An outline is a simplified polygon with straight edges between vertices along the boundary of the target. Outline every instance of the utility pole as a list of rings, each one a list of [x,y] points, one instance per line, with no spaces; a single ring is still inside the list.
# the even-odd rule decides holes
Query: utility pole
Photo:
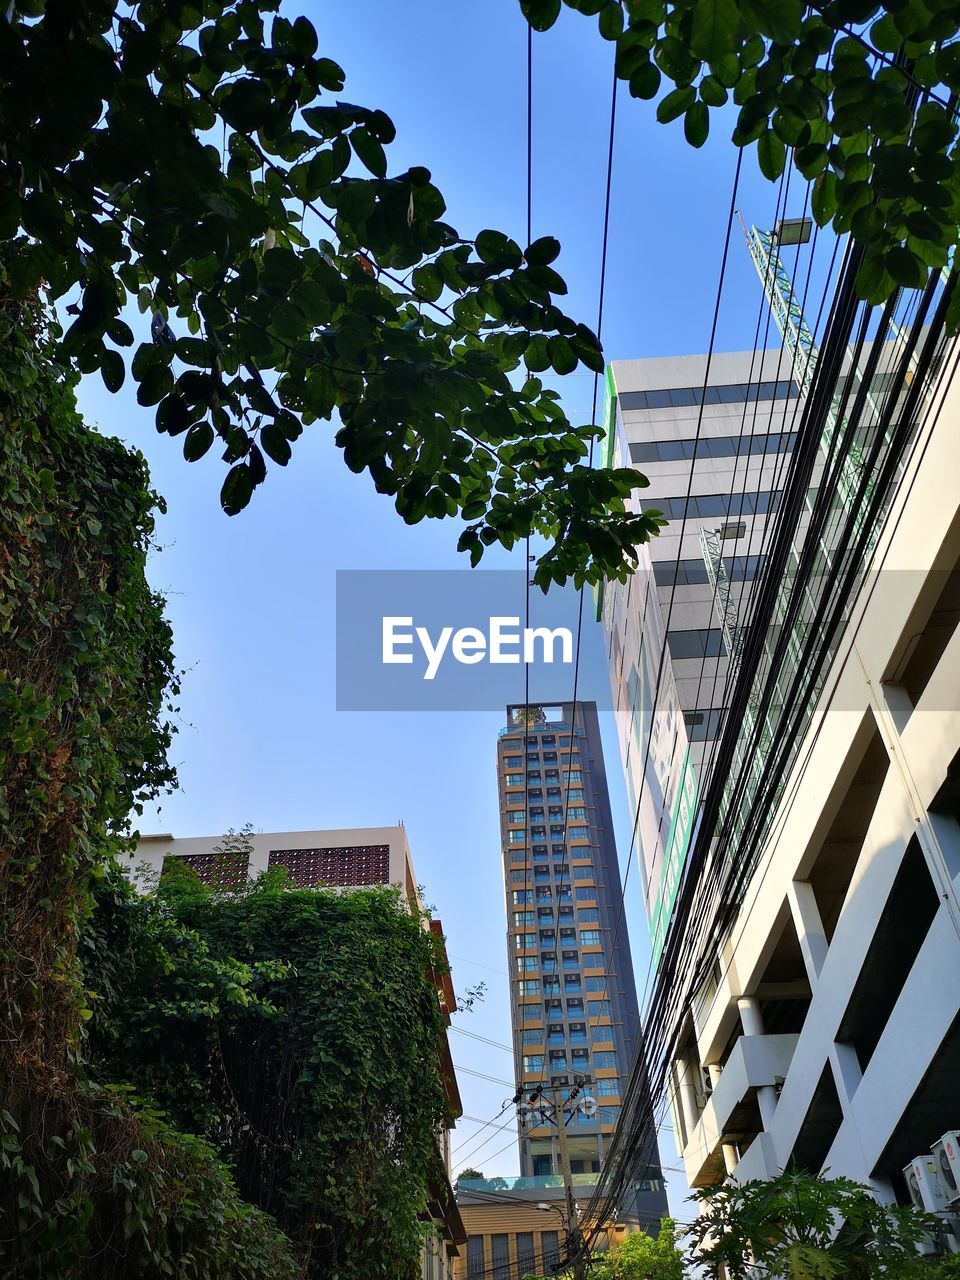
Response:
[[[573,1088],[564,1098],[562,1087],[555,1085],[548,1089],[542,1084],[535,1087],[525,1100],[521,1101],[521,1113],[528,1116],[535,1112],[557,1126],[559,1172],[562,1178],[565,1194],[565,1204],[563,1215],[566,1231],[566,1254],[575,1254],[571,1272],[572,1280],[587,1280],[588,1266],[587,1260],[580,1251],[581,1241],[577,1202],[574,1194],[567,1128],[567,1124],[580,1108],[579,1098],[585,1087],[591,1083],[590,1076],[576,1075]],[[518,1103],[523,1097],[523,1086],[520,1085],[513,1101]],[[583,1102],[592,1101],[585,1098]]]
[[[560,1168],[565,1190],[566,1212],[566,1244],[568,1253],[578,1249],[580,1242],[580,1235],[576,1200],[574,1196],[567,1129],[568,1117],[560,1088],[555,1086],[552,1090],[554,1115],[558,1133],[558,1151]],[[586,1260],[577,1252],[572,1269],[572,1280],[586,1280]],[[574,1101],[582,1086],[578,1084],[565,1102]]]

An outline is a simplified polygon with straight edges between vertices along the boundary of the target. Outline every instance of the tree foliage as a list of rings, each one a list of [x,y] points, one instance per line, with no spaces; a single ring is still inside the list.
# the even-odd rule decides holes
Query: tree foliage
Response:
[[[188,868],[176,867],[151,895],[137,895],[121,877],[103,885],[83,950],[94,1015],[89,1028],[91,1070],[132,1087],[137,1097],[162,1110],[174,1126],[214,1144],[233,1169],[242,1197],[274,1217],[292,1241],[304,1275],[355,1280],[381,1275],[401,1280],[418,1274],[427,1202],[449,1193],[435,1135],[451,1119],[439,1075],[443,1020],[432,975],[439,962],[434,938],[391,890],[333,891],[299,890],[275,871],[240,890],[207,889]]]
[[[406,521],[458,515],[467,523],[458,543],[476,564],[486,546],[540,533],[552,544],[535,571],[539,584],[624,575],[635,560],[634,547],[659,527],[651,515],[625,511],[623,499],[644,479],[630,470],[591,469],[585,462],[596,427],[574,427],[538,373],[604,368],[597,337],[556,306],[566,287],[554,264],[561,246],[548,236],[524,248],[494,229],[467,239],[444,220],[445,202],[423,166],[390,174],[387,151],[396,131],[385,111],[343,101],[344,71],[320,51],[312,23],[275,14],[280,0],[71,0],[14,0],[0,24],[0,240],[19,237],[10,275],[18,297],[44,286],[52,299],[76,297],[60,352],[85,374],[97,369],[112,392],[132,373],[140,405],[155,408],[157,429],[181,439],[185,458],[196,461],[216,445],[228,466],[220,497],[227,514],[239,513],[272,466],[286,466],[305,425],[339,417],[336,440],[350,469],[369,472]],[[123,311],[133,298],[150,318],[150,336],[139,342]]]
[[[958,128],[954,99],[960,88],[960,6],[953,0],[835,0],[806,4],[799,0],[625,0],[561,0],[573,10],[598,18],[600,35],[616,44],[616,72],[636,98],[658,99],[657,118],[665,124],[682,118],[687,142],[700,147],[708,137],[711,115],[731,102],[739,109],[732,139],[741,148],[755,144],[759,168],[767,179],[778,179],[789,159],[812,185],[811,209],[818,224],[849,235],[867,249],[857,280],[858,294],[872,304],[883,302],[899,287],[920,288],[932,272],[946,267],[960,236],[960,169],[956,147]],[[549,29],[561,12],[560,0],[521,0],[521,8],[536,30]],[[948,318],[954,330],[960,322],[960,294]]]
[[[931,1225],[929,1218],[912,1207],[881,1204],[870,1189],[845,1178],[821,1178],[793,1170],[767,1181],[753,1181],[738,1185],[732,1182],[696,1190],[693,1197],[701,1213],[687,1230],[693,1260],[708,1276],[744,1280],[759,1272],[776,1280],[834,1280],[835,1276],[863,1280],[873,1277],[901,1277],[926,1275],[915,1246]]]
[[[82,1074],[85,1029],[93,1015],[77,961],[77,938],[91,907],[93,888],[125,847],[129,813],[173,777],[165,758],[170,735],[166,699],[175,684],[169,629],[144,571],[156,503],[141,456],[88,429],[76,413],[71,373],[55,360],[54,345],[38,306],[12,298],[0,266],[0,929],[0,1274],[26,1280],[104,1280],[196,1274],[222,1280],[294,1280],[293,1256],[275,1222],[238,1196],[228,1171],[203,1139],[175,1131],[159,1113],[133,1107],[127,1094]]]
[[[675,1225],[672,1219],[666,1218],[660,1222],[658,1234],[654,1236],[642,1231],[633,1232],[608,1251],[591,1255],[588,1274],[592,1280],[684,1280],[684,1256],[676,1241]],[[570,1280],[571,1273],[565,1270],[557,1280]],[[547,1280],[547,1277],[527,1277],[526,1280]]]

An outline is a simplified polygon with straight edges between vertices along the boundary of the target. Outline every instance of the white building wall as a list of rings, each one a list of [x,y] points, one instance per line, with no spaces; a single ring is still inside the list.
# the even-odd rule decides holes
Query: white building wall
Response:
[[[920,1155],[946,1130],[960,1128],[960,1089],[940,1086],[924,1093],[925,1107],[908,1111],[923,1083],[935,1079],[948,1035],[956,1037],[960,1011],[960,826],[953,815],[930,811],[960,749],[960,630],[955,630],[915,706],[902,682],[912,652],[929,624],[930,610],[960,562],[960,390],[954,389],[922,430],[874,558],[874,565],[827,681],[827,694],[806,736],[739,914],[717,958],[720,980],[714,996],[694,1011],[695,1056],[714,1078],[714,1095],[703,1108],[682,1152],[691,1184],[714,1181],[723,1166],[739,1180],[773,1175],[788,1164],[808,1121],[811,1103],[824,1070],[835,1086],[841,1113],[821,1168],[873,1185],[882,1198],[892,1197],[897,1176],[886,1156],[891,1144],[915,1141]],[[733,1081],[743,1103],[769,1104],[758,1136],[744,1149],[725,1141],[715,1102],[738,1058],[728,1047],[745,999],[758,997],[783,922],[795,927],[811,997],[803,1025],[771,1096],[763,1069]],[[865,1070],[853,1046],[841,1039],[840,1028],[898,873],[915,837],[940,903]],[[877,732],[888,763],[832,937],[828,940],[810,884],[825,835],[841,806],[866,736]],[[947,609],[936,619],[947,635],[956,624],[957,593],[948,587]]]

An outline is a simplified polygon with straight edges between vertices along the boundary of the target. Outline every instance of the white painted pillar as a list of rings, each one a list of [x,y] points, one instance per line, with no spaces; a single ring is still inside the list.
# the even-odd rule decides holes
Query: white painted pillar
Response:
[[[739,997],[737,1002],[744,1034],[748,1036],[764,1036],[764,1031],[762,1015],[758,1000],[754,997]],[[773,1085],[757,1087],[757,1098],[764,1130],[770,1131],[777,1107],[777,1094]]]
[[[828,943],[813,888],[808,881],[791,881],[788,887],[788,900],[811,989],[815,989],[827,955]]]

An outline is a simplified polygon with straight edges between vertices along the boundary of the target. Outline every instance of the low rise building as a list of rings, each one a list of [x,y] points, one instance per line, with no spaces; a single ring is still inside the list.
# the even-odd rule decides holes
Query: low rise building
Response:
[[[169,834],[147,835],[139,841],[134,875],[143,880],[161,876],[171,860],[178,859],[189,865],[203,883],[235,888],[264,871],[283,868],[299,888],[327,887],[348,890],[390,885],[398,888],[414,912],[422,907],[404,827],[388,827],[324,830],[176,838]],[[448,1124],[436,1137],[446,1174],[432,1188],[426,1214],[432,1228],[425,1243],[422,1261],[422,1280],[453,1280],[457,1258],[467,1238],[450,1179],[451,1160],[450,1129],[463,1111],[448,1040],[444,1034],[438,1067],[447,1102]],[[430,974],[448,1028],[457,1001],[448,969]],[[426,925],[444,947],[441,921],[429,920]]]

